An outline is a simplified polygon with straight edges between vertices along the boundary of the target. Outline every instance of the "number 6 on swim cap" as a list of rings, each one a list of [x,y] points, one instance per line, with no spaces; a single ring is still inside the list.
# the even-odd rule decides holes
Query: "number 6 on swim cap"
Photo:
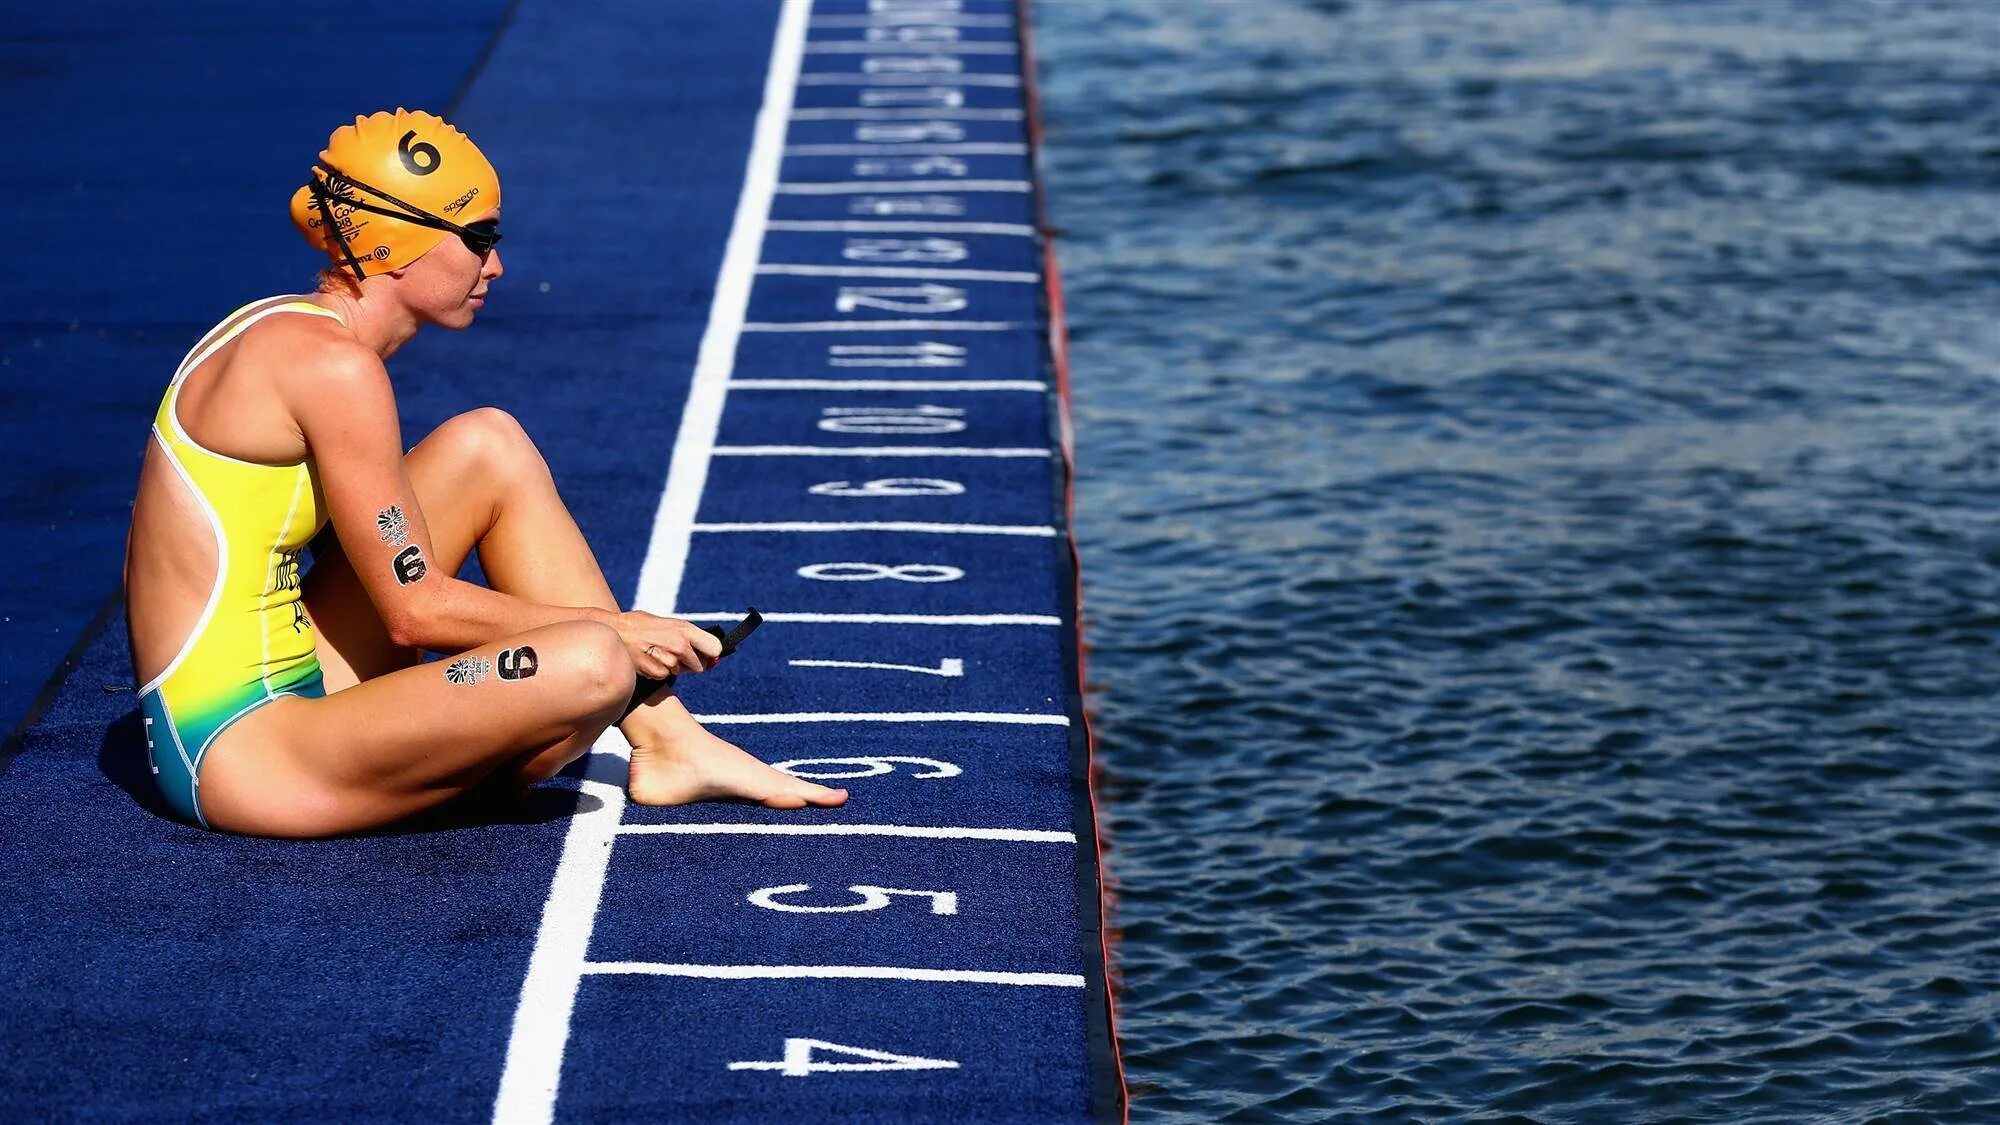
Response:
[[[501,203],[497,173],[484,155],[461,131],[431,113],[398,109],[393,113],[377,112],[333,131],[307,186],[300,188],[291,199],[291,218],[305,239],[359,279],[406,267],[462,227],[465,217],[490,211]]]

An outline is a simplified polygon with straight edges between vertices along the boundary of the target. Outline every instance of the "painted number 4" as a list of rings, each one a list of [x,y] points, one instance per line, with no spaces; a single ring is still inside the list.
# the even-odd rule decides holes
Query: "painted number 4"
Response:
[[[961,1065],[957,1061],[899,1054],[866,1048],[849,1046],[810,1038],[786,1038],[783,1059],[778,1061],[736,1061],[728,1064],[728,1069],[734,1071],[773,1071],[786,1076],[803,1077],[818,1073],[834,1073],[956,1069]],[[815,1052],[838,1054],[847,1061],[820,1061]]]

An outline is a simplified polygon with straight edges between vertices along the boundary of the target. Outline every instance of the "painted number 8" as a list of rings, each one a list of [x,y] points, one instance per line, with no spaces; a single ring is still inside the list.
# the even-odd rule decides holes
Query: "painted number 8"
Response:
[[[405,168],[413,174],[422,176],[430,174],[436,170],[440,163],[440,154],[437,148],[427,143],[415,143],[417,132],[412,130],[404,135],[398,145],[398,153]]]
[[[828,481],[810,486],[810,493],[823,496],[860,497],[945,496],[964,494],[966,486],[956,481],[933,478],[885,478],[863,482],[858,485],[846,480]]]
[[[797,574],[803,578],[830,581],[870,581],[888,579],[907,582],[926,583],[949,582],[962,578],[964,573],[961,569],[947,565],[914,563],[895,565],[867,562],[829,562],[809,565],[798,569]]]

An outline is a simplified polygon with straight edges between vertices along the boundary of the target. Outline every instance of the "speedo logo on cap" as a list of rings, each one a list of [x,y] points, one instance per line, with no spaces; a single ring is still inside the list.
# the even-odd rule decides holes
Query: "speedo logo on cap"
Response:
[[[479,187],[473,187],[447,205],[442,208],[443,214],[448,215],[454,215],[466,208],[479,193]]]

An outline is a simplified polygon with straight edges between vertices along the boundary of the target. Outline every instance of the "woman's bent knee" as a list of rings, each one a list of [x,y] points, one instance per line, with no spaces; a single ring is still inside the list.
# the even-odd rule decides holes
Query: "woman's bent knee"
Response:
[[[636,683],[637,669],[620,634],[612,626],[592,621],[578,621],[556,626],[564,632],[558,642],[564,674],[572,681],[570,688],[582,713],[593,714],[628,702]]]
[[[516,418],[504,410],[494,407],[482,407],[454,416],[438,428],[446,435],[458,456],[488,476],[506,476],[531,470],[538,474],[547,471],[539,451]]]

